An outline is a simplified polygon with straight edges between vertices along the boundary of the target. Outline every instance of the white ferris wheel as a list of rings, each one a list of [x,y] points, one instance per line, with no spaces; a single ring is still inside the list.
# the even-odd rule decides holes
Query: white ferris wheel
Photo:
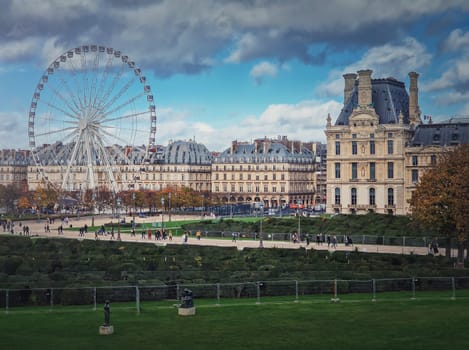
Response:
[[[132,173],[133,169],[138,170],[141,164],[147,161],[154,147],[156,128],[156,114],[153,95],[146,78],[133,60],[116,49],[98,45],[84,45],[67,51],[55,59],[42,74],[33,95],[30,109],[28,126],[29,144],[39,173],[43,180],[47,181],[63,191],[72,191],[105,187],[114,193],[131,188],[134,180]]]

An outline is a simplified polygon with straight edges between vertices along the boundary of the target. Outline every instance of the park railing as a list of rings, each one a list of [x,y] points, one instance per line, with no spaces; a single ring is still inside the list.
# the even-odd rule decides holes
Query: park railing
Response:
[[[350,236],[352,244],[373,245],[384,245],[408,247],[428,247],[436,239],[432,237],[391,236],[369,235],[352,234],[347,236]],[[245,232],[239,231],[235,233],[237,239],[254,240],[259,240],[262,236],[262,240],[292,242],[294,234],[292,233],[262,233],[261,236],[259,232]],[[233,231],[210,231],[200,230],[202,238],[227,239],[232,239]],[[346,236],[339,234],[329,233],[329,237],[336,236],[337,244],[346,244]],[[308,234],[310,243],[316,243],[316,234]],[[306,239],[307,231],[300,234],[300,241],[305,241]],[[445,243],[443,239],[435,241],[442,247]],[[195,236],[197,230],[190,230],[189,232],[190,236]],[[325,236],[321,244],[327,244]]]
[[[58,288],[0,289],[0,307],[7,312],[21,308],[44,306],[50,310],[64,306],[78,306],[94,310],[108,299],[118,307],[135,308],[138,314],[142,308],[153,307],[156,302],[165,302],[172,306],[180,300],[184,289],[190,289],[193,293],[196,303],[201,303],[205,305],[223,305],[247,303],[290,302],[310,301],[317,302],[348,300],[363,300],[422,299],[426,298],[441,299],[469,298],[469,277],[411,277],[403,278],[357,280],[334,279],[322,280],[290,280],[197,284],[150,285]]]

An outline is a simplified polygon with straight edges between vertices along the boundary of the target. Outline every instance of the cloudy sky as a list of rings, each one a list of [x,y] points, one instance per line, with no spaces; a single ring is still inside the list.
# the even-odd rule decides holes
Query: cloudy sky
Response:
[[[191,0],[2,0],[0,8],[0,148],[28,148],[27,126],[30,102],[39,78],[52,61],[67,50],[86,44],[97,44],[119,49],[134,60],[145,74],[155,94],[158,119],[157,143],[166,145],[169,140],[193,139],[204,144],[212,151],[221,151],[229,146],[231,140],[250,141],[255,138],[284,136],[305,141],[324,141],[324,130],[327,113],[335,118],[340,110],[343,97],[343,74],[361,69],[373,69],[373,78],[392,76],[408,84],[408,71],[420,72],[420,103],[423,114],[432,115],[434,120],[444,120],[457,115],[469,115],[469,2],[465,0],[370,0],[366,1],[334,0],[242,0],[237,1]]]

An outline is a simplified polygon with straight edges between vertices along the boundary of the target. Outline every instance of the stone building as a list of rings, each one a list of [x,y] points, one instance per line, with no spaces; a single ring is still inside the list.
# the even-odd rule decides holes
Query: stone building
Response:
[[[187,187],[197,191],[210,191],[211,154],[204,145],[191,141],[176,141],[164,146],[158,146],[144,162],[145,153],[141,147],[122,147],[114,145],[127,155],[130,160],[128,164],[114,165],[113,170],[116,181],[116,191],[139,190],[154,190],[158,191],[168,187]],[[71,146],[59,144],[54,148],[64,148],[60,151],[55,150],[53,155],[49,157],[45,153],[43,156],[44,160],[41,167],[30,163],[27,174],[29,189],[33,190],[44,184],[44,179],[60,189],[66,172],[67,157]],[[70,174],[65,189],[74,192],[80,192],[86,190],[87,178],[87,168],[83,166],[73,166],[69,170]],[[108,178],[106,177],[108,170],[105,166],[98,166],[95,177],[97,182],[95,187],[99,189],[104,188],[110,191]],[[63,158],[57,159],[56,154],[63,155]]]
[[[371,79],[372,70],[362,70],[355,74],[345,74],[344,107],[333,125],[329,114],[325,131],[327,138],[327,213],[360,214],[372,212],[391,214],[406,214],[410,212],[409,202],[416,185],[426,169],[436,164],[440,154],[458,145],[469,142],[469,125],[467,119],[454,119],[434,125],[429,117],[429,124],[422,123],[418,99],[418,74],[414,72],[409,73],[410,85],[408,94],[403,83],[393,78]]]
[[[26,150],[4,149],[0,151],[0,184],[6,186],[11,185],[15,185],[22,189],[27,189],[27,177],[28,165],[31,161],[31,156],[30,151]]]
[[[249,203],[255,205],[263,204],[265,208],[277,208],[281,206],[308,206],[314,203],[316,189],[315,178],[316,165],[315,144],[304,144],[299,141],[290,141],[284,136],[277,139],[257,139],[253,143],[233,141],[230,147],[213,159],[212,168],[212,199],[221,203]]]
[[[421,124],[420,111],[418,103],[418,88],[417,84],[418,74],[413,72],[409,73],[410,81],[410,95],[407,94],[404,83],[393,78],[371,79],[372,70],[362,70],[355,74],[345,74],[344,106],[333,126],[330,115],[328,117],[326,130],[327,142],[327,213],[364,213],[368,212],[406,214],[405,177],[405,148],[412,138],[415,128]]]
[[[416,129],[412,139],[405,149],[405,181],[406,185],[405,194],[405,211],[410,213],[409,203],[412,193],[424,172],[430,167],[436,165],[441,154],[459,145],[469,143],[469,118],[452,118],[444,122],[432,124],[430,118],[430,123],[419,125]]]

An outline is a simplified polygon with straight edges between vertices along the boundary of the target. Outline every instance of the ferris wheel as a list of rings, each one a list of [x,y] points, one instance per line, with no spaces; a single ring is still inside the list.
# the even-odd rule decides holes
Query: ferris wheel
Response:
[[[29,143],[39,176],[44,180],[63,191],[92,190],[103,187],[115,193],[131,188],[135,178],[131,173],[149,159],[154,148],[156,128],[156,114],[153,94],[146,78],[134,61],[120,51],[113,48],[96,45],[84,45],[67,51],[55,59],[42,74],[34,92],[30,106],[28,128]]]

